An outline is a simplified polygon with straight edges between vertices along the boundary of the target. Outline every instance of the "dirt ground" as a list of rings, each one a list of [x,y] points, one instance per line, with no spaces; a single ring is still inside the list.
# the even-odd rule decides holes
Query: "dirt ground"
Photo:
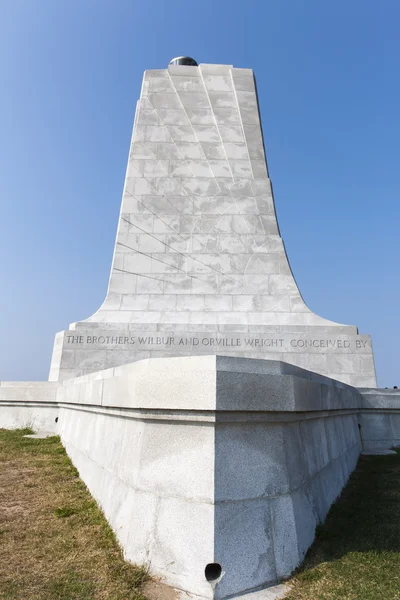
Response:
[[[65,452],[58,438],[35,439],[23,437],[29,430],[8,431],[0,429],[0,600],[146,600],[175,600],[176,595],[174,590],[150,578],[146,566],[138,566],[126,563],[112,531]]]

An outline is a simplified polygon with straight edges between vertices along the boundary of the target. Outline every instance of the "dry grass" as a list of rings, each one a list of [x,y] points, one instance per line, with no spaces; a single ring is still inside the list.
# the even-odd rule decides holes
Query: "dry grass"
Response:
[[[145,585],[149,578],[145,568],[127,564],[109,526],[72,465],[57,437],[38,440],[23,437],[29,430],[10,431],[0,430],[0,600],[144,600],[142,589],[154,600],[175,600],[174,591],[156,582]],[[298,573],[289,582],[291,589],[286,600],[400,600],[400,454],[388,456],[363,457],[338,501],[333,506],[324,525],[318,528],[317,537]]]
[[[66,454],[58,438],[32,439],[23,437],[29,430],[10,431],[0,430],[0,599],[5,600],[143,600],[142,587],[148,579],[147,569],[126,563],[112,531]]]

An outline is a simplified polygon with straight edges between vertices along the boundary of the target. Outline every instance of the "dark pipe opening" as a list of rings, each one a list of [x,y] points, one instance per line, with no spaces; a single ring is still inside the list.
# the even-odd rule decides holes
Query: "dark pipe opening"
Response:
[[[58,421],[58,417],[56,417],[55,420],[56,424]]]
[[[222,568],[220,564],[218,563],[210,563],[206,565],[205,570],[205,576],[207,580],[211,583],[216,582],[220,577],[222,572]]]

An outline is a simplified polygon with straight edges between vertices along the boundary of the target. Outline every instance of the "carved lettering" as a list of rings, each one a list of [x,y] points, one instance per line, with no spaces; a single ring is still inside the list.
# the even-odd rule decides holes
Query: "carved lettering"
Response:
[[[172,336],[160,333],[146,336],[133,336],[119,335],[119,332],[101,332],[101,335],[80,335],[73,333],[66,335],[66,345],[86,345],[92,347],[96,345],[117,347],[129,349],[132,345],[139,349],[150,349],[154,347],[163,348],[180,347],[195,348],[200,346],[211,350],[243,348],[245,350],[255,350],[261,355],[278,350],[285,352],[323,353],[328,352],[334,353],[349,352],[368,352],[369,346],[369,341],[364,339],[341,336],[336,338],[314,338],[306,336],[297,336],[293,337],[286,333],[283,337],[272,336],[268,337],[254,336],[247,334],[236,334],[232,336],[220,334],[212,336],[203,333],[203,337],[180,335]]]
[[[368,342],[368,340],[356,340],[356,348],[365,348],[367,346]]]
[[[69,335],[68,337],[67,335],[67,343],[73,343],[71,344],[78,343],[83,343],[84,340],[84,336],[73,335]]]

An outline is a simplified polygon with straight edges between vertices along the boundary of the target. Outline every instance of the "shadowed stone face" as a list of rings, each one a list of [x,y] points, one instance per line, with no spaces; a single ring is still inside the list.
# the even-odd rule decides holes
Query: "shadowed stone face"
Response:
[[[53,356],[50,379],[62,379],[152,356],[198,354],[223,351],[239,355],[280,359],[356,385],[375,386],[375,376],[371,342],[368,336],[358,336],[356,328],[337,324],[313,314],[304,303],[290,269],[276,219],[272,190],[267,169],[253,72],[249,69],[237,69],[227,65],[204,65],[170,64],[168,69],[146,71],[136,112],[108,294],[103,304],[92,317],[72,325],[70,331],[58,335]]]

